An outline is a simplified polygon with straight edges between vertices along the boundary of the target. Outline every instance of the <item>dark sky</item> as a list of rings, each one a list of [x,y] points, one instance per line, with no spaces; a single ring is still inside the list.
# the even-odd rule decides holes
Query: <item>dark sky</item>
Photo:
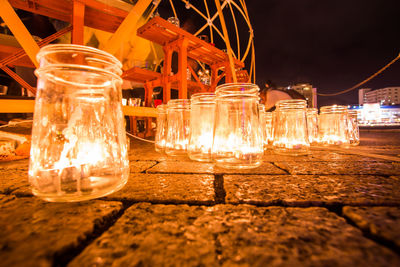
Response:
[[[340,91],[353,86],[371,75],[396,57],[400,51],[400,0],[262,0],[250,0],[246,2],[253,27],[255,36],[256,52],[257,83],[262,86],[265,80],[270,80],[279,86],[286,86],[292,83],[301,82],[310,82],[322,93],[328,93]],[[364,87],[379,88],[389,86],[400,86],[400,60],[378,77],[367,83]],[[358,89],[353,92],[336,97],[318,97],[319,105],[331,104],[335,103],[344,104],[358,103]]]

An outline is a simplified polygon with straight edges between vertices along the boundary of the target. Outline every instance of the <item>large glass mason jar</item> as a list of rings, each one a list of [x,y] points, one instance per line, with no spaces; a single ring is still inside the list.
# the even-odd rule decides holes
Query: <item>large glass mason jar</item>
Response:
[[[127,181],[129,173],[129,165],[122,109],[121,74],[121,63],[112,55],[94,48],[75,45],[50,45],[41,49],[37,56],[40,66],[35,72],[38,78],[33,125],[31,152],[29,170],[29,178],[34,194],[48,201],[77,201],[90,199],[107,195],[123,187]]]
[[[203,161],[207,162],[211,161],[211,152],[213,136],[214,125],[215,107],[215,100],[216,96],[212,93],[198,93],[191,96],[190,124],[190,134],[188,150],[188,154],[190,159],[198,161]]]
[[[307,126],[308,130],[309,142],[311,145],[314,145],[318,144],[318,109],[316,108],[307,108]]]
[[[308,153],[310,145],[309,143],[306,113],[306,100],[291,99],[293,100],[282,100],[277,102],[276,106],[274,122],[274,133],[273,148],[275,153],[289,155],[303,155]]]
[[[355,146],[359,145],[360,141],[359,131],[358,118],[358,114],[357,110],[348,110],[348,124],[349,138],[349,142],[351,146]]]
[[[163,104],[157,106],[156,110],[157,110],[156,128],[155,141],[155,150],[158,152],[163,153],[165,149],[167,133],[168,128],[167,127],[167,105]]]
[[[333,146],[348,147],[350,143],[348,127],[348,114],[346,106],[336,105],[326,106],[320,108],[319,123],[319,140],[320,144],[327,146]]]
[[[218,166],[237,169],[252,168],[258,167],[262,163],[263,151],[263,142],[260,129],[259,116],[258,95],[259,89],[257,85],[251,84],[225,84],[217,87],[216,92],[216,100],[215,123],[212,156]]]
[[[190,99],[173,99],[168,102],[167,111],[167,136],[165,150],[165,154],[172,156],[186,156],[189,139],[190,129]]]

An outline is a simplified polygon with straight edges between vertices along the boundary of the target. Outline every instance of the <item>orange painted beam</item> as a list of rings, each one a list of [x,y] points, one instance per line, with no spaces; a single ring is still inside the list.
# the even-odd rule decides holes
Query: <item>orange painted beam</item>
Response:
[[[73,15],[72,22],[73,27],[72,34],[72,42],[73,44],[84,45],[84,24],[85,8],[85,4],[78,0],[74,0],[73,3],[73,12],[72,17]]]
[[[40,48],[31,35],[14,10],[13,8],[7,0],[0,0],[0,15],[6,24],[25,51],[35,66],[38,67],[38,63],[36,59],[36,55],[39,51]]]

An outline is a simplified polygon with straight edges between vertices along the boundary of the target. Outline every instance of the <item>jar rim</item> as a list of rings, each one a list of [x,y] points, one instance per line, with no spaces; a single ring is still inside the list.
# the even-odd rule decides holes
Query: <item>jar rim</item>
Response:
[[[302,99],[290,99],[288,100],[280,100],[274,105],[279,109],[293,109],[306,108],[307,104],[307,101]]]
[[[220,96],[226,96],[243,95],[254,96],[258,97],[259,89],[258,85],[251,83],[226,83],[216,87],[215,93],[217,97]]]
[[[215,93],[206,92],[204,93],[197,93],[192,95],[190,100],[192,105],[193,104],[202,103],[207,104],[207,103],[211,104],[215,103],[216,96]]]
[[[122,79],[120,76],[113,72],[99,68],[89,66],[77,65],[73,65],[64,64],[66,65],[56,64],[58,65],[41,67],[34,71],[34,74],[38,77],[43,74],[49,74],[53,71],[59,70],[64,71],[69,71],[73,70],[78,71],[91,71],[89,72],[105,75],[110,75],[114,77],[114,79],[120,80],[121,84],[122,83]],[[72,84],[77,85],[76,83],[61,79],[57,79],[58,82],[62,82],[68,84]],[[81,86],[87,86],[83,84],[82,84]],[[51,76],[49,77],[53,76],[55,75],[49,75]],[[96,86],[91,85],[94,87]]]
[[[190,99],[172,99],[168,101],[167,106],[169,108],[190,108]]]
[[[104,69],[117,74],[118,75],[122,75],[122,63],[114,56],[109,53],[96,48],[82,45],[68,44],[50,44],[41,48],[37,54],[36,57],[40,64],[40,67],[44,67],[41,60],[43,58],[49,59],[49,55],[52,55],[58,53],[71,53],[71,58],[75,57],[77,53],[81,53],[89,55],[92,55],[92,57],[85,57],[86,63],[109,65],[109,68],[102,68],[95,66],[91,66],[93,67],[99,69]],[[54,60],[55,61],[49,65],[78,65],[85,66],[85,64],[76,64],[69,62],[70,63]],[[89,64],[86,65],[90,66]]]
[[[346,112],[348,111],[347,106],[341,105],[332,105],[328,106],[324,106],[320,108],[320,112],[323,113],[339,113]]]

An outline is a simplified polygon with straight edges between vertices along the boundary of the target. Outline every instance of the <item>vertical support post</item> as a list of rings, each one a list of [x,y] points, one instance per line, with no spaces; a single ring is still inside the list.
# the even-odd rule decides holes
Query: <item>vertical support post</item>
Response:
[[[163,88],[163,103],[165,103],[165,104],[170,100],[171,96],[171,84],[169,80],[170,75],[171,71],[172,57],[173,50],[169,47],[165,46],[163,47],[165,59],[164,57],[163,75],[162,80],[163,80],[162,84]]]
[[[26,52],[29,57],[35,66],[38,67],[39,65],[36,59],[36,55],[39,51],[39,47],[25,26],[21,21],[10,4],[7,0],[0,0],[0,15],[11,31],[19,43]]]
[[[84,45],[84,22],[85,8],[85,4],[78,0],[74,0],[73,3],[73,12],[72,17],[73,15],[72,22],[73,27],[72,34],[72,42],[73,44]]]
[[[179,43],[178,64],[178,74],[177,72],[178,82],[179,98],[181,99],[185,99],[188,97],[187,90],[188,92],[187,84],[188,86],[187,77],[187,49],[189,42],[187,38],[183,38]]]

